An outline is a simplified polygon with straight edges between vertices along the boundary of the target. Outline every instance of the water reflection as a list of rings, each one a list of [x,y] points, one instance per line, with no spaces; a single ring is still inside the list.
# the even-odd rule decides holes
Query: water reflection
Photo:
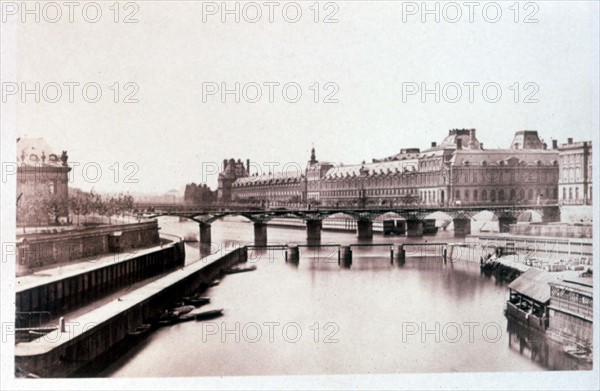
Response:
[[[547,338],[543,333],[529,328],[515,320],[508,318],[507,331],[509,335],[508,344],[510,349],[519,352],[520,355],[524,356],[550,370],[592,370],[592,364],[579,361],[571,357],[564,353],[560,344]]]

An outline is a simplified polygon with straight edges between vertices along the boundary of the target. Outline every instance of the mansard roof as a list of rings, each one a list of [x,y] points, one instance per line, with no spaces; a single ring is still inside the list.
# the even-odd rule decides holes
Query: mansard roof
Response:
[[[292,170],[288,172],[279,172],[271,174],[257,175],[244,177],[236,179],[233,183],[234,188],[235,187],[256,185],[277,184],[291,184],[296,183],[300,181],[304,178],[304,174],[297,171]]]
[[[391,161],[368,163],[355,165],[339,166],[334,167],[327,171],[327,172],[323,178],[333,180],[354,177],[360,177],[361,175],[376,176],[382,176],[396,174],[401,174],[406,171],[412,172],[417,170],[417,161],[415,158],[410,160]]]
[[[558,151],[554,150],[532,150],[522,149],[518,150],[512,149],[494,149],[492,150],[458,150],[454,152],[451,161],[455,165],[482,165],[486,164],[493,165],[507,165],[524,164],[529,165],[533,164],[548,165],[554,165],[558,164]]]

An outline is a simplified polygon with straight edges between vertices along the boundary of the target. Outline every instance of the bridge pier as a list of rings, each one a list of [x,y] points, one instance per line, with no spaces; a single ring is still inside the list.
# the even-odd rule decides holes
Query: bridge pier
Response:
[[[309,243],[312,242],[318,242],[321,240],[322,220],[308,220],[306,221],[307,233],[307,240]]]
[[[254,225],[254,235],[255,245],[258,246],[265,246],[267,243],[267,224],[262,222],[255,222]]]
[[[292,246],[289,246],[286,251],[286,261],[289,262],[294,263],[298,263],[299,261],[299,247],[296,245]]]
[[[561,220],[561,216],[560,207],[556,206],[546,206],[542,208],[542,215],[543,213],[542,220],[544,222],[560,222]]]
[[[458,219],[453,219],[454,227],[454,236],[457,237],[463,237],[471,234],[471,221],[470,219],[460,218],[456,218]]]
[[[406,235],[406,221],[396,221],[396,234],[401,235]]]
[[[508,216],[501,216],[503,217],[499,217],[498,222],[499,220],[499,230],[501,233],[510,231],[510,224],[516,224],[517,220],[517,218],[516,217]]]
[[[399,245],[398,247],[397,254],[397,260],[399,265],[405,263],[406,253],[406,252],[403,245]]]
[[[211,224],[201,223],[199,224],[200,248],[201,252],[210,252],[211,250],[212,239],[211,238]]]
[[[373,231],[372,226],[373,224],[371,220],[358,220],[357,223],[357,237],[360,239],[372,239],[373,235]]]
[[[340,246],[339,251],[339,262],[343,268],[344,267],[348,268],[351,266],[352,262],[352,250],[350,246]]]
[[[423,236],[423,222],[419,220],[406,220],[406,236],[411,237]]]

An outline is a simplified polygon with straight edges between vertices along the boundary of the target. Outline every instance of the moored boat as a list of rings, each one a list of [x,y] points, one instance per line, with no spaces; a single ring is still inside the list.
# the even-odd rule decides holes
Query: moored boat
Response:
[[[222,309],[214,309],[216,310],[211,310],[198,313],[197,312],[194,316],[195,320],[203,320],[212,319],[218,317],[222,315],[224,310]]]
[[[184,303],[197,307],[208,304],[210,302],[210,298],[209,297],[195,296],[192,296],[188,297],[184,297],[183,299]]]
[[[575,359],[583,362],[590,363],[592,362],[592,350],[588,348],[583,347],[579,345],[567,345],[563,346],[563,350],[566,354]]]
[[[137,337],[141,336],[145,334],[151,330],[151,325],[149,324],[141,324],[143,325],[139,325],[135,330],[131,331],[128,332],[128,335],[132,337]]]
[[[239,273],[253,271],[257,269],[256,265],[250,265],[252,266],[242,267],[233,267],[226,270],[226,273],[229,274]]]

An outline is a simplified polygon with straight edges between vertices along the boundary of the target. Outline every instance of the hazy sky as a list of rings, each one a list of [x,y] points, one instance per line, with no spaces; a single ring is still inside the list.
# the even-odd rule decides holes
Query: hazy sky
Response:
[[[597,2],[535,2],[537,8],[520,6],[517,24],[510,2],[500,4],[502,15],[497,24],[484,20],[482,6],[475,9],[473,23],[469,22],[468,8],[462,7],[462,18],[454,24],[446,20],[440,3],[440,24],[430,15],[424,24],[419,12],[403,21],[403,9],[412,10],[407,4],[388,2],[336,2],[326,8],[320,4],[319,23],[314,22],[313,2],[298,2],[303,13],[299,23],[287,23],[282,16],[283,1],[274,12],[274,22],[269,24],[268,7],[262,7],[263,16],[257,23],[235,22],[232,15],[222,24],[219,13],[204,20],[201,2],[134,2],[138,9],[120,9],[119,19],[134,11],[138,23],[114,23],[111,2],[101,2],[102,18],[96,24],[84,21],[80,9],[75,10],[73,23],[69,23],[65,8],[59,23],[9,21],[3,28],[17,27],[16,82],[46,84],[48,97],[55,95],[48,83],[78,82],[72,103],[67,99],[68,87],[62,86],[63,97],[56,103],[35,103],[30,95],[24,104],[12,95],[6,99],[16,106],[16,133],[21,136],[43,137],[59,152],[67,149],[71,162],[79,162],[72,186],[107,191],[160,192],[182,188],[187,182],[203,182],[203,163],[219,163],[226,158],[304,166],[314,144],[318,159],[349,163],[395,154],[403,147],[427,147],[433,141],[440,142],[451,128],[476,128],[485,147],[508,147],[516,130],[538,130],[549,145],[552,138],[592,139],[598,125],[598,47]],[[254,82],[262,87],[262,99],[252,104],[241,96],[239,104],[231,94],[223,104],[220,93],[203,99],[203,83],[224,83],[232,90],[236,81],[246,86],[247,99],[255,98]],[[420,93],[403,97],[403,88],[425,85],[432,90],[436,82],[446,89],[438,104],[431,93],[423,103]],[[99,103],[88,103],[82,98],[81,84],[97,82],[103,92]],[[289,103],[282,97],[282,84],[297,83],[303,92],[297,103]],[[85,180],[80,169],[85,163],[101,166],[103,175],[96,184]],[[485,83],[497,83],[503,94],[497,103],[486,102],[481,88]],[[138,86],[137,103],[123,103],[128,82]],[[119,103],[115,103],[111,85],[120,82]],[[336,103],[322,103],[337,85]],[[267,82],[275,82],[273,103],[269,102]],[[456,103],[448,102],[456,96],[456,85],[461,86],[462,98]],[[336,23],[322,23],[324,17],[335,11]],[[470,103],[466,83],[477,83]],[[319,103],[314,102],[314,82],[319,82]],[[455,17],[455,10],[446,7],[446,19]],[[139,183],[126,183],[124,178],[138,168],[131,178]],[[531,92],[538,103],[523,103]],[[246,7],[248,19],[254,17],[256,10]],[[487,19],[494,19],[495,9],[487,9]],[[522,23],[530,13],[537,23]],[[486,98],[493,100],[496,92],[489,88]],[[214,188],[216,174],[205,179]],[[121,170],[115,184],[115,161]],[[294,7],[287,8],[289,18],[294,18]],[[288,89],[288,100],[295,96],[294,90]],[[87,176],[94,178],[94,169],[90,168]],[[515,90],[520,91],[515,104]]]

